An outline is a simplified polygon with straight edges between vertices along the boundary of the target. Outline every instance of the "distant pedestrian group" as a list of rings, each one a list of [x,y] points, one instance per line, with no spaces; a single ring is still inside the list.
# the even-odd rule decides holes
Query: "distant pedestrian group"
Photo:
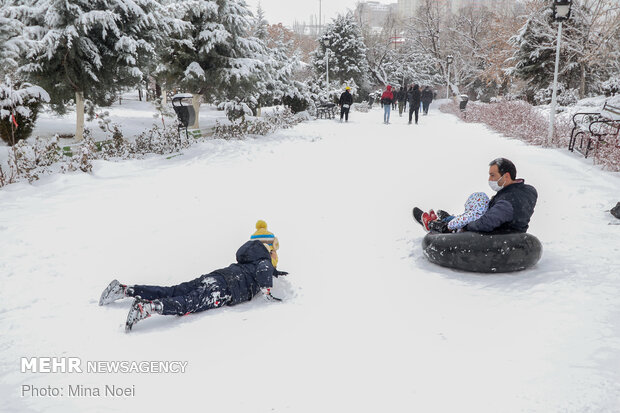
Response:
[[[420,109],[424,115],[428,115],[430,105],[434,98],[434,91],[428,86],[421,90],[418,84],[412,84],[408,89],[402,86],[396,91],[391,85],[387,85],[381,96],[380,101],[383,111],[383,120],[384,124],[390,124],[391,111],[398,109],[400,118],[405,113],[408,105],[408,124],[418,124]],[[351,93],[351,89],[348,85],[340,96],[338,103],[340,110],[340,122],[348,122],[350,108],[353,104],[353,97]]]
[[[392,85],[387,85],[381,97],[381,104],[384,110],[384,124],[389,124],[391,110],[398,106],[399,116],[402,116],[408,105],[409,109],[408,114],[409,114],[408,123],[411,124],[414,122],[418,125],[420,108],[424,115],[428,115],[429,108],[434,96],[432,89],[428,85],[421,91],[419,85],[413,84],[407,90],[401,86],[398,91],[393,91]]]

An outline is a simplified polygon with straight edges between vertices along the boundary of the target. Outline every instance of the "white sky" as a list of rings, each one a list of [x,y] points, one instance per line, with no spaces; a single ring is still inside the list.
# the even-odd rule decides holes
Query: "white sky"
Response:
[[[255,14],[259,1],[265,13],[266,18],[270,24],[276,24],[280,22],[287,26],[292,26],[294,21],[304,22],[309,23],[311,13],[318,16],[319,12],[319,0],[245,0]],[[322,0],[322,13],[324,17],[328,22],[339,13],[342,13],[349,9],[353,10],[358,0]],[[381,3],[387,4],[396,2],[396,0],[377,0]]]

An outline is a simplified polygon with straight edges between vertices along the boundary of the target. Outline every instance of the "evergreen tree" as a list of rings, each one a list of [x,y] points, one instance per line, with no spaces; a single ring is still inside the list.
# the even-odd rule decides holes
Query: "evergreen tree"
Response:
[[[179,17],[190,24],[190,28],[181,35],[172,40],[169,53],[162,58],[167,78],[176,80],[177,86],[194,95],[194,107],[197,114],[202,96],[208,101],[216,103],[231,100],[246,102],[264,76],[266,51],[262,42],[251,35],[251,14],[244,0],[191,0],[178,3]],[[198,128],[198,115],[196,121],[193,127]]]
[[[11,145],[22,139],[26,138],[31,134],[41,103],[50,100],[47,92],[39,87],[23,81],[16,73],[22,62],[21,57],[26,49],[30,46],[26,36],[28,28],[19,20],[24,11],[19,7],[4,2],[0,7],[0,62],[3,62],[0,66],[0,138]]]
[[[397,50],[390,50],[386,55],[383,64],[383,70],[387,75],[387,83],[393,85],[407,86],[413,83],[417,84],[421,86],[440,84],[446,82],[437,69],[439,65],[436,59],[431,55],[419,49],[417,43],[410,43]]]
[[[294,34],[280,24],[267,26],[265,41],[268,52],[265,56],[265,76],[256,86],[253,99],[260,106],[268,106],[276,104],[287,104],[295,112],[306,109],[308,104],[307,87],[303,82],[295,80],[295,74],[300,68],[301,55],[300,51],[295,49],[294,42]]]
[[[266,21],[264,12],[261,6],[260,2],[259,2],[256,15],[253,26],[253,35],[262,41],[266,41],[269,35],[268,30],[268,22]]]
[[[30,63],[20,68],[50,93],[52,108],[61,113],[67,110],[67,105],[74,99],[77,112],[76,139],[81,140],[83,133],[84,109],[85,99],[96,105],[109,105],[123,88],[138,83],[144,76],[142,69],[157,47],[171,33],[162,14],[161,4],[154,0],[95,0],[86,2],[79,0],[40,0],[35,3],[36,12],[31,23],[39,28],[34,46],[27,56]]]
[[[516,50],[511,60],[513,64],[507,73],[528,82],[526,95],[531,102],[535,94],[540,90],[549,88],[553,81],[555,66],[555,54],[557,43],[557,23],[553,21],[552,11],[549,5],[539,0],[542,8],[531,13],[526,22],[517,35],[511,38],[510,42]],[[579,89],[582,85],[589,86],[590,90],[598,89],[601,82],[608,73],[600,63],[602,59],[585,59],[585,51],[595,48],[596,38],[589,33],[597,28],[589,25],[590,11],[579,4],[575,4],[569,20],[563,24],[558,79],[565,89]],[[582,95],[586,94],[588,87],[583,87]]]
[[[370,88],[368,63],[366,59],[366,47],[364,43],[361,30],[353,15],[350,13],[336,17],[327,27],[318,40],[318,48],[313,52],[312,62],[318,76],[324,76],[326,71],[326,53],[329,53],[329,74],[330,80],[337,80],[344,83],[352,79],[362,90],[361,94],[366,94]]]

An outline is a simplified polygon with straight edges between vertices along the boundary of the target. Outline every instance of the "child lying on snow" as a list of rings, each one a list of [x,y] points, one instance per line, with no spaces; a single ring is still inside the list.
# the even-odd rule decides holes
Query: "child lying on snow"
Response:
[[[278,240],[273,233],[267,231],[267,224],[260,219],[256,224],[257,231],[251,236],[251,240],[240,247],[236,254],[237,263],[175,286],[167,287],[140,285],[126,285],[113,280],[103,292],[98,305],[104,305],[126,297],[134,297],[134,301],[129,312],[126,323],[126,332],[130,331],[135,323],[149,317],[154,313],[165,315],[183,315],[251,300],[257,293],[262,292],[267,301],[281,301],[271,295],[272,278],[289,273],[276,270],[278,258],[276,250],[279,246]]]
[[[479,219],[489,209],[489,198],[484,192],[476,192],[469,196],[464,206],[466,211],[458,216],[453,216],[439,209],[437,214],[432,210],[423,213],[421,217],[421,222],[425,229],[434,232],[446,233],[453,232],[461,232],[463,227],[470,223]]]

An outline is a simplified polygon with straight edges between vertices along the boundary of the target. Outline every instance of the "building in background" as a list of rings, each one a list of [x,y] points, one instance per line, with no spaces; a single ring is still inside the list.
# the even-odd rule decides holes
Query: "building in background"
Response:
[[[517,0],[431,0],[431,1],[445,4],[453,13],[457,13],[459,9],[470,5],[476,7],[485,7],[493,11],[500,11],[505,10],[515,4]],[[397,14],[400,19],[406,19],[414,17],[419,7],[426,3],[426,0],[398,0],[397,7]]]
[[[381,3],[378,1],[362,1],[358,2],[354,10],[354,15],[359,24],[376,32],[381,31],[384,27],[389,19],[394,19],[397,23],[415,16],[419,8],[428,1],[444,4],[452,13],[456,13],[463,7],[470,5],[477,7],[485,7],[493,11],[502,13],[512,9],[518,0],[396,0],[397,2],[389,4]],[[318,35],[321,29],[327,22],[324,21],[320,26],[318,16],[312,15],[308,23],[304,22],[295,22],[293,26],[293,31],[298,34],[314,36]]]
[[[398,3],[388,4],[384,4],[377,1],[366,1],[364,2],[359,2],[354,11],[354,15],[357,21],[363,26],[369,27],[372,29],[381,29],[385,24],[387,20],[391,18],[394,19],[398,18]]]

